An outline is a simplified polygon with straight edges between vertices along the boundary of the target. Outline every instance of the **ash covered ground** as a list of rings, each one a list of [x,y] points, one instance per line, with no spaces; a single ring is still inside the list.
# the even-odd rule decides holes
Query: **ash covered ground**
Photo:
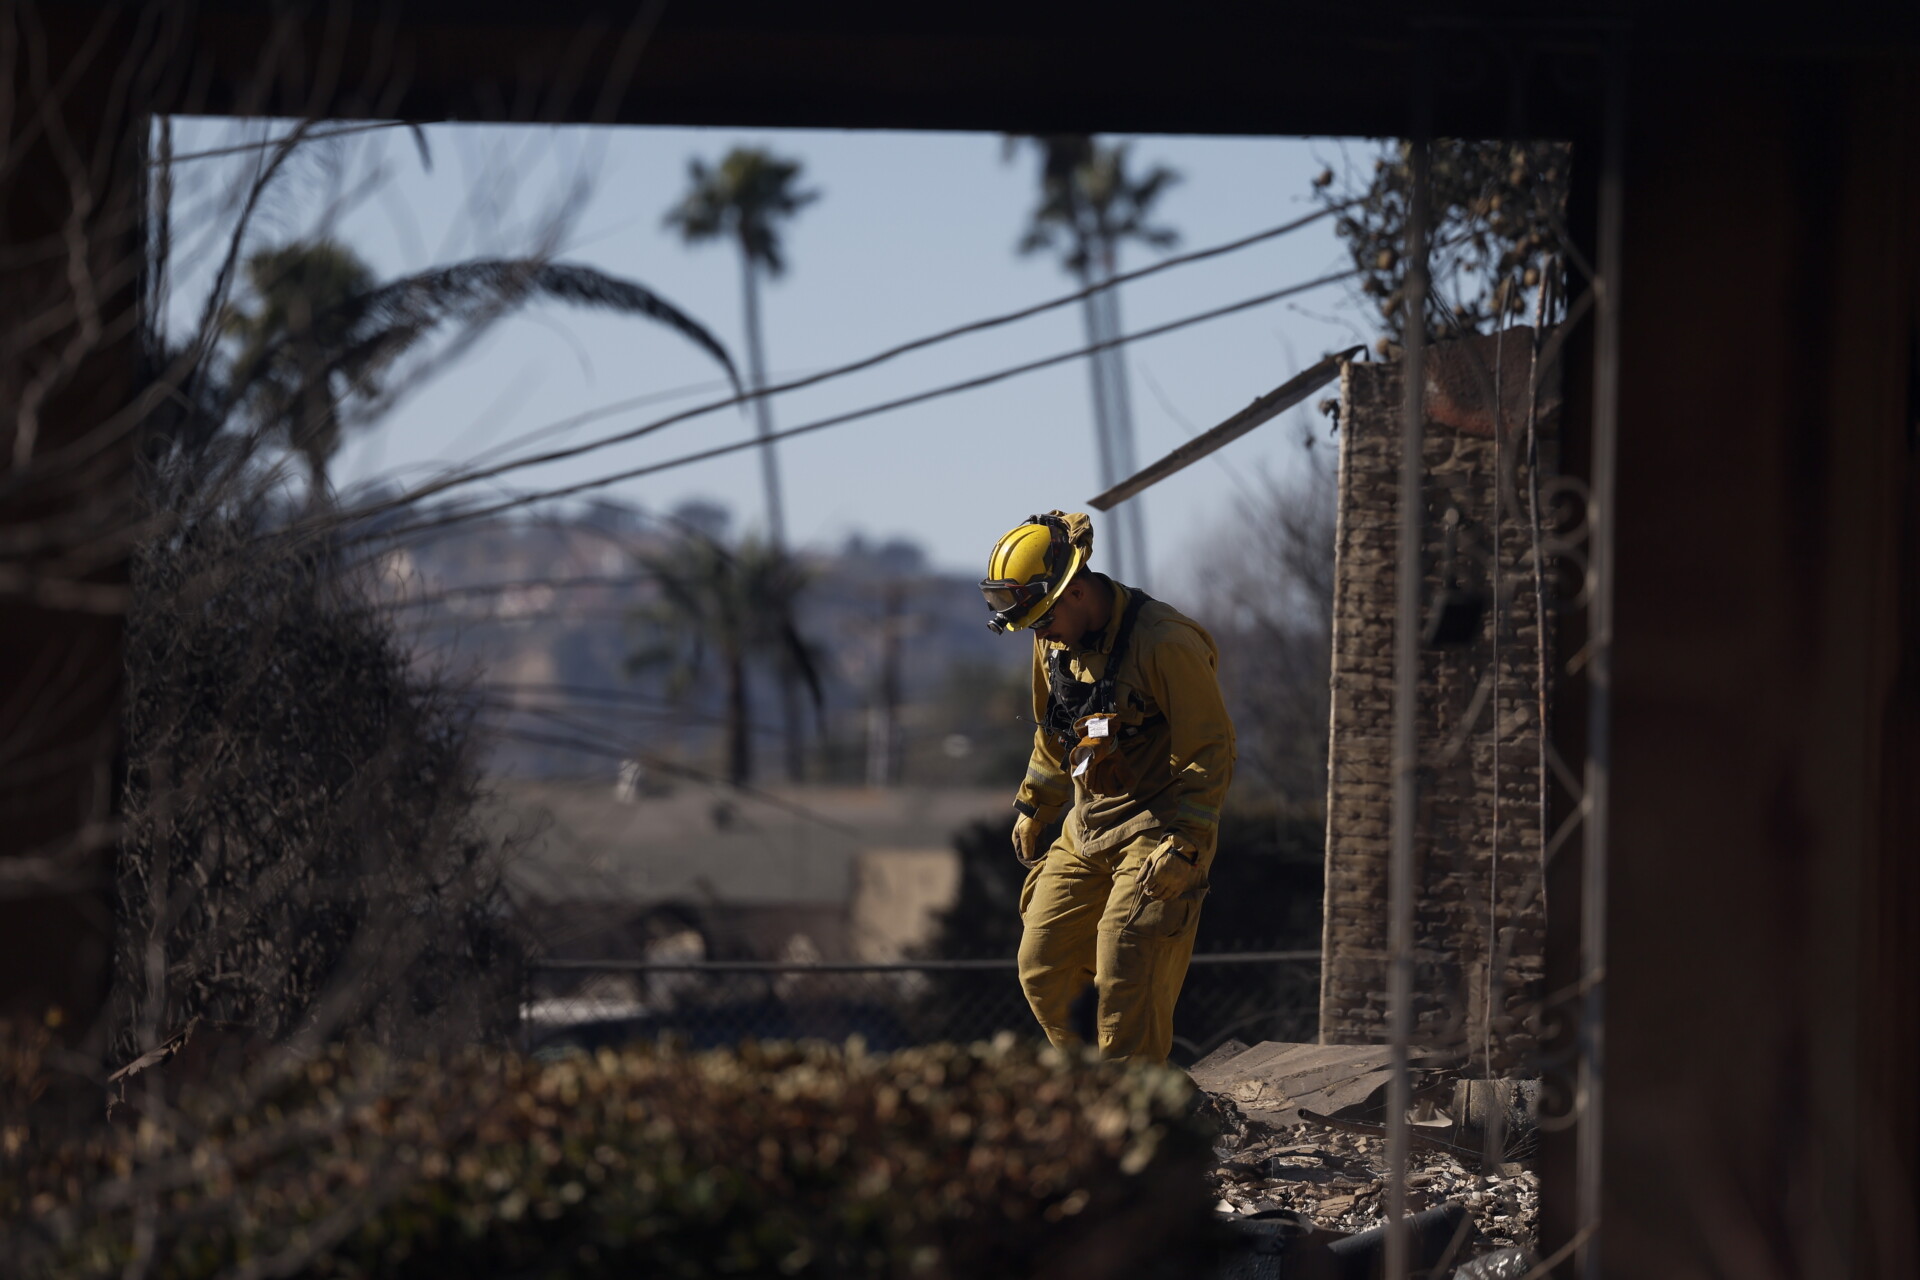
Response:
[[[1274,1126],[1246,1117],[1230,1099],[1209,1094],[1206,1109],[1219,1123],[1222,1132],[1214,1147],[1220,1161],[1210,1176],[1220,1214],[1238,1217],[1266,1210],[1285,1209],[1307,1214],[1319,1226],[1351,1234],[1384,1224],[1388,1174],[1385,1139],[1343,1132],[1310,1122]],[[1483,1173],[1449,1154],[1416,1148],[1412,1151],[1408,1198],[1409,1213],[1454,1200],[1466,1206],[1479,1232],[1462,1259],[1499,1247],[1534,1248],[1538,1209],[1537,1176],[1527,1163],[1504,1163]]]

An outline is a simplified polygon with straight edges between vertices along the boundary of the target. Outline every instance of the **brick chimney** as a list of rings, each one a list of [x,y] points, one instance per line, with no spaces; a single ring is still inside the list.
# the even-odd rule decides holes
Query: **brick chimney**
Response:
[[[1416,830],[1415,1010],[1417,1046],[1463,1052],[1477,1065],[1490,1047],[1492,1071],[1512,1070],[1534,1045],[1543,942],[1540,634],[1533,569],[1527,438],[1533,331],[1518,329],[1434,345],[1426,356],[1423,633],[1418,699],[1419,795]],[[1387,1035],[1387,872],[1391,816],[1395,614],[1402,388],[1399,364],[1353,364],[1342,375],[1321,1017],[1323,1043],[1383,1042]],[[1549,486],[1557,454],[1558,378],[1547,376],[1534,406],[1543,487]],[[1551,487],[1542,497],[1542,520],[1551,526]],[[1546,586],[1550,626],[1553,583]]]

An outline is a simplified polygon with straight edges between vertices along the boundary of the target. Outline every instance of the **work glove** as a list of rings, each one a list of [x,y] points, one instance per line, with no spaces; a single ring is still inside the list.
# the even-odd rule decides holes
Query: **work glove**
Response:
[[[1041,844],[1042,823],[1034,817],[1022,814],[1017,817],[1012,832],[1012,842],[1016,856],[1023,866],[1030,869],[1036,866],[1044,859],[1045,851]]]
[[[1147,897],[1162,901],[1171,901],[1184,894],[1202,879],[1198,848],[1190,841],[1178,835],[1168,835],[1149,855],[1141,869],[1140,880],[1142,891]]]

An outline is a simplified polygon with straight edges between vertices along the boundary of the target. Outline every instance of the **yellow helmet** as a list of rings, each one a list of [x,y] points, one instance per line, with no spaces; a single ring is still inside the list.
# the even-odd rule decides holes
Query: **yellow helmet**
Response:
[[[1028,628],[1048,615],[1058,599],[1091,555],[1092,525],[1087,515],[1055,512],[1034,516],[1000,537],[989,556],[988,576],[979,584],[992,614],[988,627],[1001,633]]]

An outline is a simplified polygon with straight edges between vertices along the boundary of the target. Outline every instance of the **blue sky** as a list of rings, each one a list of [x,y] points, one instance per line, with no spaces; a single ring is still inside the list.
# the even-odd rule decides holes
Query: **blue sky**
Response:
[[[368,132],[318,144],[299,156],[261,209],[252,238],[263,245],[326,229],[348,242],[384,276],[460,260],[541,249],[646,283],[712,328],[744,364],[739,264],[728,246],[685,247],[660,219],[684,188],[689,157],[717,158],[735,144],[762,145],[804,161],[806,184],[822,193],[787,229],[788,274],[765,294],[769,363],[776,377],[836,365],[910,338],[1065,293],[1071,282],[1053,258],[1014,254],[1036,186],[1032,156],[1005,161],[1000,137],[980,134],[659,128],[606,129],[440,125],[427,127],[430,170],[406,130]],[[915,539],[941,566],[974,573],[996,535],[1034,510],[1083,508],[1098,486],[1085,362],[1075,362],[780,445],[790,535],[800,546],[835,547],[851,533]],[[535,433],[541,447],[611,433],[694,401],[687,396],[613,414],[558,435],[548,425],[623,400],[695,387],[712,394],[718,366],[684,339],[641,321],[541,304],[498,324],[338,457],[336,483],[421,479]],[[1366,315],[1346,287],[1334,286],[1128,347],[1140,460],[1156,458],[1332,350],[1372,338]],[[1183,175],[1159,207],[1188,250],[1236,238],[1311,211],[1310,180],[1326,164],[1368,163],[1369,145],[1316,140],[1149,137],[1132,140],[1135,165],[1166,163]],[[1147,493],[1153,584],[1165,595],[1213,537],[1232,535],[1233,500],[1262,468],[1280,478],[1300,464],[1300,432],[1325,424],[1302,411],[1265,427]],[[1079,309],[1070,307],[775,400],[776,426],[786,426],[1082,345]],[[1124,325],[1130,332],[1340,269],[1346,256],[1326,220],[1275,242],[1147,279],[1123,291]],[[210,250],[233,224],[231,193],[255,161],[248,156],[183,163],[173,206],[177,252],[172,323],[191,325],[210,281]],[[569,484],[752,435],[750,419],[729,409],[633,442],[506,478],[515,487]],[[763,521],[758,463],[750,451],[613,486],[607,493],[658,511],[694,496],[726,503],[750,527]],[[175,121],[174,151],[185,153],[284,132],[285,122]],[[1122,266],[1147,265],[1157,255],[1134,247]]]

